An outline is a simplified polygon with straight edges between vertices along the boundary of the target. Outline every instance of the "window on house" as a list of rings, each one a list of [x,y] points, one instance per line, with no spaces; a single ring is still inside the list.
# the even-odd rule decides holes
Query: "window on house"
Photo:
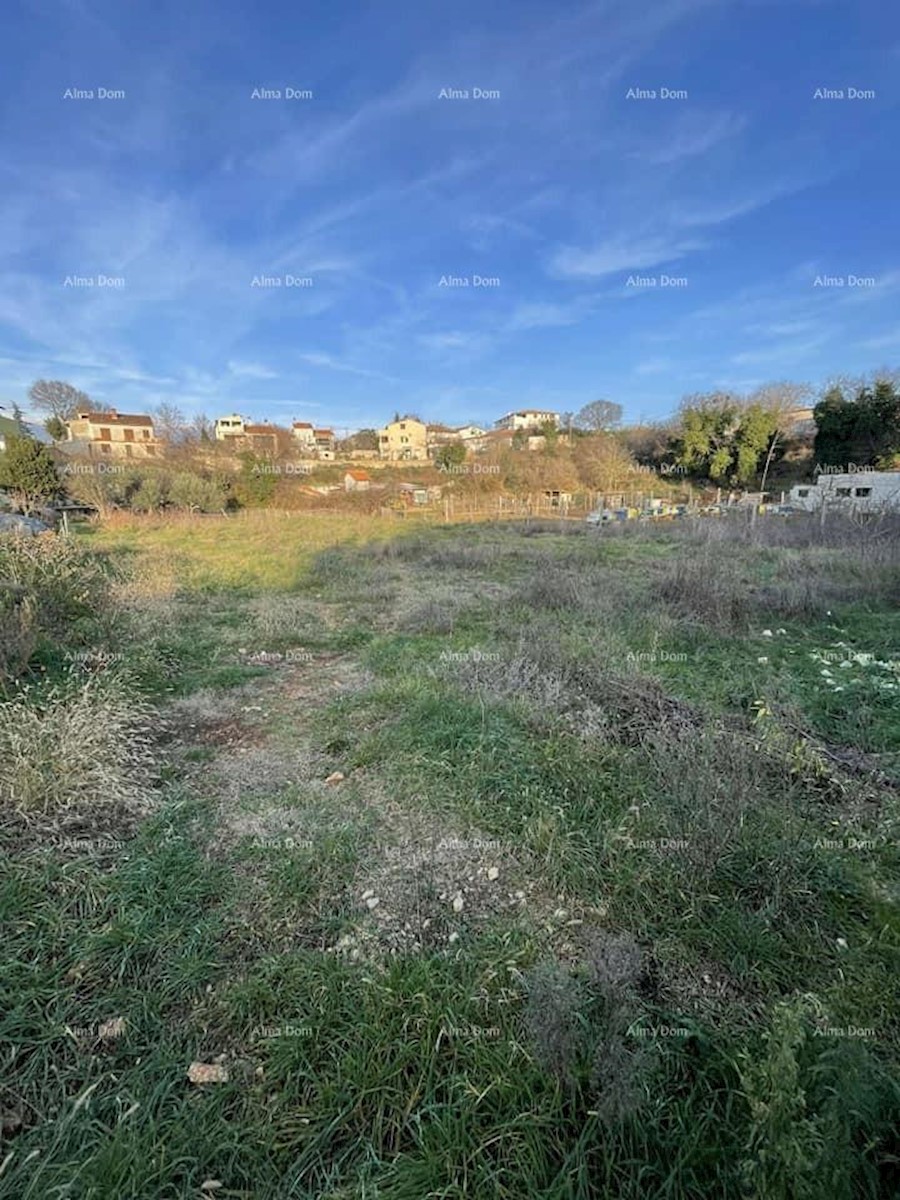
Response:
[[[798,496],[802,498],[806,498],[809,494],[809,488],[803,488],[798,490]]]
[[[870,496],[872,491],[871,487],[857,487],[854,494],[858,497],[866,497]]]
[[[127,427],[124,431],[124,440],[127,442],[134,442],[134,430]]]
[[[108,444],[102,444],[100,448],[102,453],[107,454],[111,453],[111,446]]]
[[[150,437],[150,430],[149,430],[145,428],[143,431],[143,438],[147,441]]]
[[[105,427],[101,427],[99,431],[99,435],[101,440],[105,441],[109,441],[111,438],[111,432],[109,428]]]
[[[126,456],[130,458],[133,457],[133,449],[131,445],[127,445],[125,449]]]

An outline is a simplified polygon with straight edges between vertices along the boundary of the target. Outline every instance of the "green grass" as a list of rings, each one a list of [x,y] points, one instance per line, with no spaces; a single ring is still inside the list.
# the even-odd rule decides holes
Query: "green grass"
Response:
[[[121,846],[92,853],[60,848],[57,832],[4,825],[12,850],[1,871],[0,914],[8,931],[0,983],[4,1133],[0,1197],[190,1197],[212,1178],[226,1197],[501,1197],[780,1200],[895,1196],[900,1190],[900,1020],[897,795],[874,776],[900,758],[897,711],[865,663],[840,671],[856,680],[848,692],[824,691],[815,652],[837,643],[891,661],[900,631],[883,580],[839,549],[726,544],[717,557],[739,560],[740,586],[713,574],[703,547],[674,529],[608,537],[509,527],[417,530],[391,542],[365,543],[372,528],[325,522],[303,534],[295,517],[276,521],[258,558],[229,523],[129,526],[88,536],[114,562],[177,563],[177,591],[140,635],[141,595],[131,624],[108,631],[137,689],[159,702],[208,690],[226,720],[232,685],[258,681],[274,781],[255,798],[239,794],[237,813],[294,821],[301,843],[263,842],[245,832],[225,837],[211,773],[222,748],[188,741],[174,759],[164,745],[155,811],[120,830]],[[517,921],[498,911],[454,942],[351,960],[326,949],[362,921],[357,893],[393,828],[372,795],[433,830],[476,831],[508,847],[547,908],[590,913],[563,954],[537,900]],[[242,652],[286,652],[299,645],[314,655],[298,673],[251,667]],[[821,613],[792,573],[797,562],[845,591]],[[302,745],[317,754],[310,781],[278,782],[278,756]],[[197,1088],[185,1079],[191,1061],[227,1063],[229,1082]],[[372,673],[359,689],[333,695],[332,662]],[[640,968],[616,974],[604,946],[628,946]],[[862,773],[828,756],[836,747],[869,755]],[[126,1020],[122,1036],[104,1042],[96,1031],[114,1016]],[[331,769],[349,776],[337,791],[315,786]],[[704,569],[672,576],[679,560]],[[290,700],[284,679],[309,698]],[[44,665],[66,661],[59,644]]]

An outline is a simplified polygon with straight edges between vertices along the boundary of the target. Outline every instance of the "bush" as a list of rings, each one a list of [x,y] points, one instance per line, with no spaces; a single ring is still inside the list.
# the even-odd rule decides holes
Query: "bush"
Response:
[[[0,684],[5,679],[15,678],[25,669],[35,648],[37,637],[34,599],[25,589],[14,584],[0,582]]]
[[[725,632],[740,631],[746,627],[749,613],[748,588],[736,575],[734,565],[711,554],[702,554],[692,558],[680,557],[670,565],[660,585],[659,594],[680,614]]]
[[[27,691],[12,701],[0,703],[0,808],[10,807],[22,812],[57,812],[78,807],[139,802],[146,797],[151,779],[150,729],[151,708],[128,695],[120,679],[97,676],[75,691],[54,689],[35,699]]]
[[[15,504],[26,513],[30,513],[55,497],[61,487],[54,462],[45,446],[29,437],[10,436],[6,450],[0,456],[0,485],[12,494]]]
[[[21,597],[27,597],[33,609],[37,631],[58,642],[70,641],[80,625],[94,622],[106,612],[111,579],[100,558],[69,539],[51,533],[25,539],[14,535],[0,535],[0,583],[13,586]]]

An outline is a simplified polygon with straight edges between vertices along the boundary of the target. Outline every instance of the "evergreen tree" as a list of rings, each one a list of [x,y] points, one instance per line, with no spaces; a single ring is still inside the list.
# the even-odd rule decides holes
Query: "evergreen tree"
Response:
[[[7,442],[7,448],[0,456],[0,486],[10,492],[16,506],[27,514],[53,500],[60,490],[60,482],[56,467],[46,447],[28,437],[11,436]]]

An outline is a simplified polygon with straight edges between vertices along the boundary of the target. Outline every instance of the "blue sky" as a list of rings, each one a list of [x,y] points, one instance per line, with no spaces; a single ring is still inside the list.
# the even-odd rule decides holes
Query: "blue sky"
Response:
[[[0,402],[20,401],[35,377],[66,378],[105,404],[140,412],[166,400],[188,411],[355,427],[380,423],[400,408],[433,420],[487,422],[523,404],[572,411],[601,396],[623,404],[628,419],[664,416],[685,393],[726,386],[744,390],[774,379],[809,380],[900,363],[900,242],[898,238],[900,13],[892,0],[650,0],[339,3],[226,0],[9,0],[4,15],[2,139],[0,162]],[[282,99],[252,99],[254,88],[282,91]],[[844,99],[814,99],[819,88],[845,91]],[[283,279],[282,288],[251,286],[261,276]],[[94,91],[94,98],[65,99],[65,90]],[[656,98],[629,99],[629,89],[658,92]],[[100,99],[99,88],[126,93],[122,99]],[[469,286],[441,286],[441,278],[469,279]],[[817,275],[846,282],[816,287]],[[850,99],[851,86],[875,98]]]

